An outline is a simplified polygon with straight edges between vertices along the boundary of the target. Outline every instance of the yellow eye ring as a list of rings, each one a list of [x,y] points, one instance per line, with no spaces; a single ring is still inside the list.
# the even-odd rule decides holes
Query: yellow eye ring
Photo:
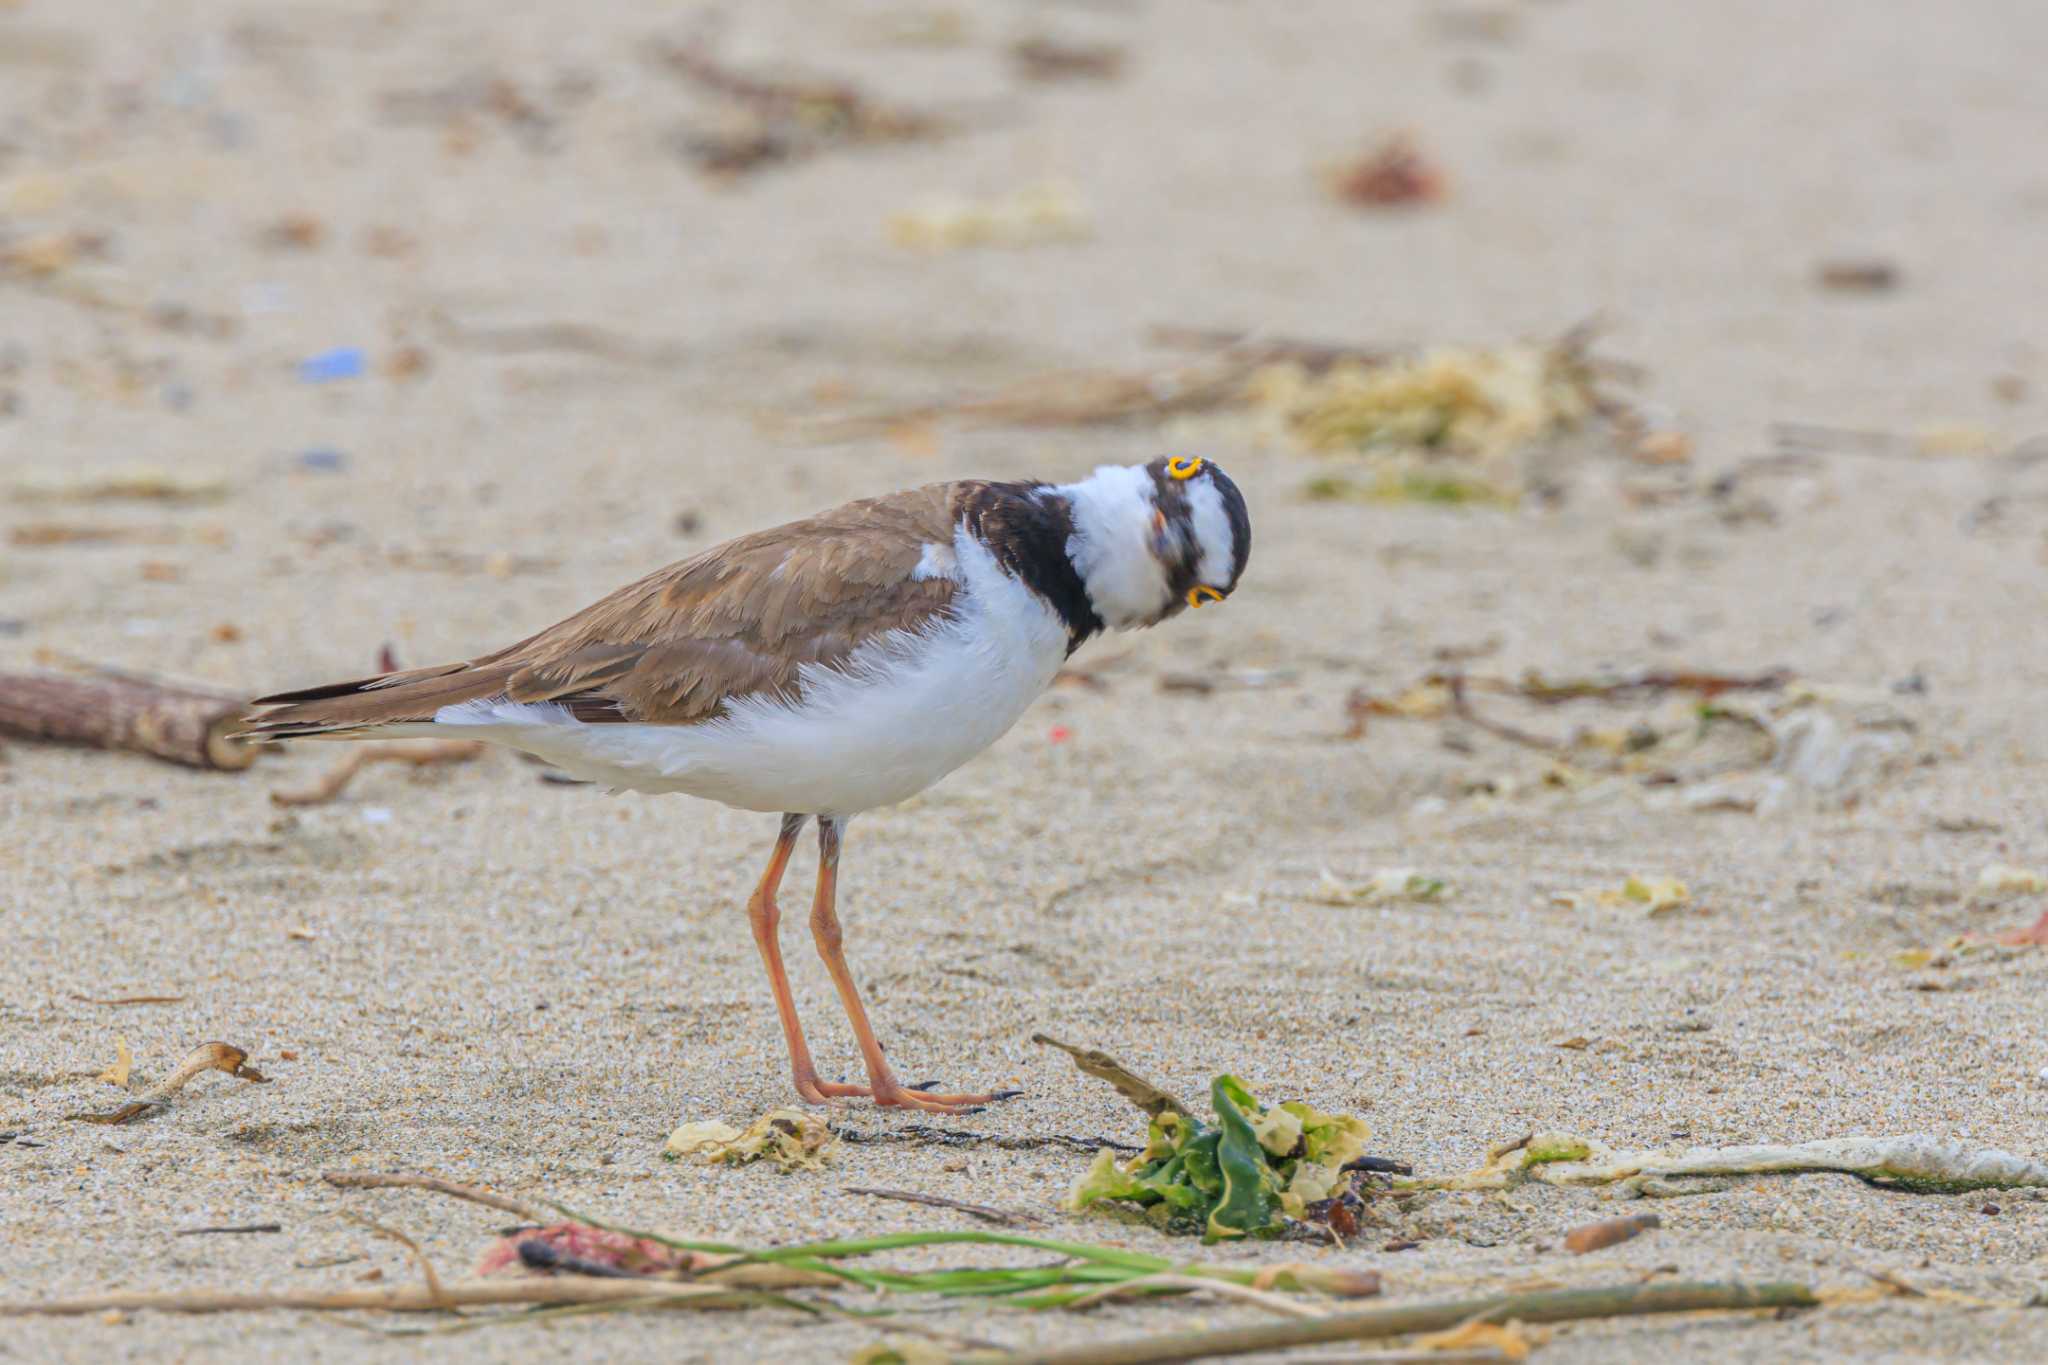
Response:
[[[1175,480],[1185,480],[1191,478],[1202,469],[1204,462],[1200,457],[1175,457],[1168,462],[1166,473]]]
[[[1215,602],[1223,600],[1223,594],[1217,590],[1206,585],[1197,585],[1189,590],[1186,597],[1187,604],[1192,609],[1196,609],[1208,602]]]

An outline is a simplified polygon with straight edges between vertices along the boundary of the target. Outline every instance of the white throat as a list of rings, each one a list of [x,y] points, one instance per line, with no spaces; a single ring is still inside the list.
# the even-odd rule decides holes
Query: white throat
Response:
[[[1171,600],[1164,567],[1150,549],[1157,509],[1154,482],[1144,466],[1098,466],[1089,478],[1052,490],[1069,499],[1074,529],[1065,547],[1096,613],[1110,629],[1129,629],[1156,622]]]

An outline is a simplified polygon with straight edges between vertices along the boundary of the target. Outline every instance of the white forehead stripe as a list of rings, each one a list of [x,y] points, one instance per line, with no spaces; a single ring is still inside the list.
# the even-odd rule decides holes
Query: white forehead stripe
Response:
[[[1144,466],[1099,466],[1088,479],[1058,488],[1068,499],[1075,530],[1067,545],[1067,554],[1080,575],[1092,607],[1110,628],[1125,628],[1156,619],[1169,598],[1163,566],[1149,549],[1157,507],[1154,482]]]
[[[1230,585],[1235,559],[1234,535],[1221,493],[1210,481],[1203,479],[1190,481],[1188,492],[1190,515],[1199,553],[1196,567],[1198,580],[1222,590]]]

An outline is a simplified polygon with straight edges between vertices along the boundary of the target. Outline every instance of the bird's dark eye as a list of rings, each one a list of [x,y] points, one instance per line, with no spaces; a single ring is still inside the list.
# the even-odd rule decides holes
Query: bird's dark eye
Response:
[[[1191,608],[1198,608],[1206,603],[1224,600],[1224,595],[1219,591],[1206,585],[1197,585],[1189,590],[1186,596],[1187,605]]]
[[[1168,476],[1176,480],[1185,480],[1191,478],[1202,469],[1204,461],[1198,457],[1173,457],[1168,463],[1166,470]]]

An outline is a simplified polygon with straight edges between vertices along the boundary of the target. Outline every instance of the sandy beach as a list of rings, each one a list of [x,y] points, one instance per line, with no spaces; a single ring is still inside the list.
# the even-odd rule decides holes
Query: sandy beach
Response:
[[[1251,569],[1225,607],[1094,643],[1003,741],[922,797],[853,822],[841,877],[848,953],[902,1074],[1026,1095],[946,1124],[983,1135],[1140,1138],[1140,1116],[1030,1035],[1100,1047],[1190,1100],[1228,1071],[1264,1096],[1362,1116],[1376,1153],[1449,1177],[1532,1131],[1659,1149],[1918,1133],[2048,1159],[2047,947],[1997,943],[2040,918],[2048,896],[1984,884],[1986,868],[2044,868],[2048,577],[2048,392],[2045,11],[2037,5],[1501,4],[749,4],[712,30],[736,70],[822,72],[960,125],[946,137],[826,150],[720,180],[686,154],[722,115],[654,55],[701,28],[667,4],[228,7],[0,0],[0,671],[67,656],[254,693],[474,655],[526,635],[664,562],[845,499],[950,477],[1057,478],[1187,450],[1225,463],[1253,509]],[[1089,1158],[1068,1149],[844,1141],[821,1173],[664,1161],[677,1123],[751,1120],[792,1100],[780,1032],[743,912],[774,818],[557,784],[508,752],[453,766],[368,768],[331,804],[278,808],[346,753],[303,744],[226,775],[111,753],[6,741],[0,766],[0,1301],[137,1289],[352,1289],[414,1277],[407,1250],[342,1213],[402,1228],[448,1278],[471,1268],[507,1215],[418,1193],[337,1191],[324,1171],[423,1171],[641,1226],[752,1245],[967,1224],[954,1212],[844,1194],[884,1186],[1030,1211],[1044,1235],[1247,1265],[1303,1259],[1381,1272],[1386,1302],[1655,1278],[1800,1282],[1847,1296],[1801,1315],[1689,1315],[1554,1328],[1539,1361],[2048,1359],[2048,1199],[2039,1188],[1914,1194],[1838,1174],[1754,1177],[1656,1204],[1661,1229],[1589,1256],[1561,1249],[1566,1229],[1640,1205],[1547,1183],[1383,1201],[1350,1245],[1197,1243],[1059,1206]],[[1511,507],[1310,498],[1322,461],[1236,411],[1081,427],[930,423],[821,442],[804,422],[985,392],[1047,372],[1172,362],[1146,335],[1161,323],[1405,348],[1551,337],[1599,316],[1598,353],[1642,369],[1629,394],[1687,441],[1684,461],[1652,465],[1599,425],[1545,446],[1540,487]],[[1841,780],[1773,769],[1740,790],[1556,757],[1437,709],[1353,725],[1352,697],[1397,698],[1447,668],[1503,680],[1784,672],[1857,748]],[[611,1314],[435,1337],[445,1358],[845,1359],[890,1335],[887,1322],[757,1310]],[[2,1359],[389,1359],[396,1320],[279,1313],[9,1320]],[[1266,1319],[1247,1305],[1177,1298],[1066,1314],[920,1302],[916,1325],[1021,1350]],[[932,251],[892,238],[892,217],[1049,184],[1073,210],[1062,240]],[[163,1112],[117,1127],[69,1120],[119,1099],[99,1076],[124,1040],[145,1083],[212,1038],[243,1047],[268,1084],[204,1075]],[[1440,202],[1364,210],[1326,192],[1326,167],[1400,128],[1445,172]],[[1552,707],[1475,692],[1485,716],[1551,737],[1683,720],[1687,695]],[[834,993],[793,912],[783,930],[799,1005],[827,1076],[859,1069]],[[1005,50],[1043,33],[1124,52],[1113,80],[1023,81]],[[82,485],[139,469],[194,486],[194,497],[78,501]],[[1427,900],[1349,894],[1390,867],[1445,884]],[[1885,262],[1890,285],[1823,288],[1826,261]],[[1668,912],[1613,893],[1632,877],[1685,884]],[[854,1105],[832,1121],[874,1137],[916,1120]],[[177,1237],[197,1227],[267,1223],[276,1233]]]

